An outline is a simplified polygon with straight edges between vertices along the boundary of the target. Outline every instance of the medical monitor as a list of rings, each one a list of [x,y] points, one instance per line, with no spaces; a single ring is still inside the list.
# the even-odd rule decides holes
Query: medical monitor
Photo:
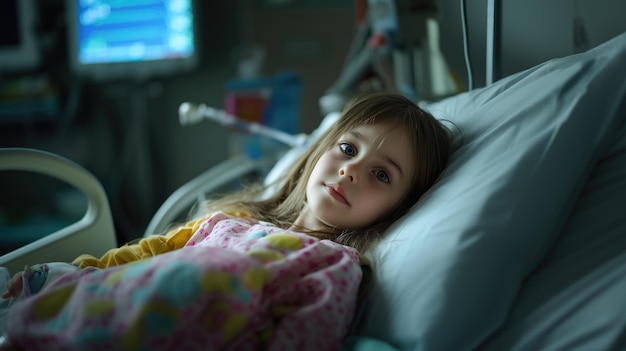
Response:
[[[194,0],[68,0],[68,6],[70,61],[72,70],[80,76],[99,81],[116,79],[137,80],[149,79],[156,76],[170,75],[190,70],[196,66],[198,58],[195,11]]]

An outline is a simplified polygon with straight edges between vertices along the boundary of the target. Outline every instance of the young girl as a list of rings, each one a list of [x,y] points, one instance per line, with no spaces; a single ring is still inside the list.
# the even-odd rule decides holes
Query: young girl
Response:
[[[210,213],[164,235],[145,238],[135,244],[112,250],[99,259],[83,255],[72,263],[80,267],[51,280],[54,266],[38,265],[14,276],[3,298],[28,295],[11,308],[7,337],[11,344],[34,349],[137,349],[144,347],[163,349],[267,349],[338,350],[354,314],[364,262],[359,253],[365,252],[393,222],[401,217],[435,181],[445,166],[450,152],[450,132],[436,119],[402,96],[388,93],[372,93],[353,100],[333,127],[310,147],[291,168],[274,194],[264,198],[266,188],[256,187],[209,202],[204,208]]]

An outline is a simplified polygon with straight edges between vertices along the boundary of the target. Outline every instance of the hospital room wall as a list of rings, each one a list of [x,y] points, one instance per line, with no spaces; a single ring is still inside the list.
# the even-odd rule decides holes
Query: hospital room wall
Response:
[[[552,58],[567,56],[596,46],[626,31],[626,23],[623,19],[623,15],[626,11],[626,0],[556,0],[552,1],[536,0],[514,1],[499,0],[501,19],[500,26],[501,66],[495,77],[503,77],[541,63]],[[456,0],[439,0],[440,11],[438,17],[440,24],[441,49],[449,65],[467,88],[467,79],[464,60],[460,14],[460,2]],[[485,86],[485,61],[487,26],[487,8],[488,0],[467,0],[467,24],[469,31],[470,54],[476,87]],[[575,31],[584,31],[587,42],[578,41]],[[575,19],[579,19],[580,26],[575,27]]]

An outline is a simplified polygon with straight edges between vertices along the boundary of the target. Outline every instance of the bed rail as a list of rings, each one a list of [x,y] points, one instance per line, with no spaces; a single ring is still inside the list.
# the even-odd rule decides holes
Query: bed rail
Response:
[[[99,180],[90,172],[76,163],[62,156],[41,150],[25,148],[1,148],[0,153],[0,170],[25,171],[38,173],[50,176],[66,182],[85,194],[87,199],[87,208],[82,218],[72,224],[13,251],[0,256],[0,265],[8,268],[11,272],[20,271],[24,266],[43,262],[64,261],[69,261],[84,253],[100,256],[109,249],[117,246],[115,231],[108,200],[105,192]]]

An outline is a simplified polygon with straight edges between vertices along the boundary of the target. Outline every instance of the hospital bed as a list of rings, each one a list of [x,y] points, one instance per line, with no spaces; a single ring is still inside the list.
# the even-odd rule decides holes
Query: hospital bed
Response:
[[[375,279],[361,325],[345,345],[347,350],[534,350],[626,350],[626,126],[626,32],[586,52],[549,61],[497,81],[488,86],[422,105],[439,119],[452,121],[458,128],[454,136],[454,151],[448,166],[433,187],[417,203],[406,216],[393,225],[369,254],[373,263]],[[70,160],[43,151],[24,149],[1,149],[0,169],[40,172],[68,181],[87,195],[89,206],[83,218],[77,223],[1,257],[0,265],[18,271],[24,264],[71,259],[84,252],[99,255],[116,245],[108,202],[100,184],[90,173]],[[233,171],[219,179],[230,180],[235,174],[248,172],[264,163],[241,156],[206,172],[173,194],[155,216],[145,235],[162,231],[170,220],[162,215],[184,209],[217,184],[206,183],[225,170]],[[279,175],[305,147],[297,146],[280,158],[267,176],[266,182]],[[331,112],[309,138],[317,138],[338,116]]]

